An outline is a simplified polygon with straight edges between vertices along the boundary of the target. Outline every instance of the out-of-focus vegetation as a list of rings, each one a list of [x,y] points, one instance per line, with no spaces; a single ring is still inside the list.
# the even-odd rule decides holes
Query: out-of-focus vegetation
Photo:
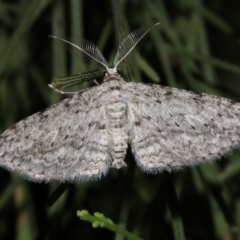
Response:
[[[113,59],[119,41],[133,30],[160,22],[160,26],[152,30],[140,53],[126,66],[127,80],[149,82],[227,97],[240,102],[240,23],[239,19],[240,3],[235,0],[213,0],[209,1],[191,0],[134,0],[130,1],[124,0],[101,1],[97,0],[57,0],[0,0],[0,133],[18,121],[61,100],[64,96],[53,91],[47,87],[54,77],[64,77],[88,70],[75,52],[68,51],[67,46],[46,36],[53,35],[65,38],[70,36],[79,39],[87,38],[96,44],[110,61]],[[87,239],[123,239],[121,236],[102,228],[92,228],[90,223],[78,220],[76,210],[86,209],[90,212],[100,212],[111,219],[117,224],[143,239],[205,239],[240,239],[240,151],[211,165],[204,164],[194,168],[170,174],[149,175],[139,171],[129,150],[126,160],[128,168],[121,170],[110,170],[109,174],[100,181],[59,185],[56,181],[50,184],[37,184],[29,182],[0,168],[0,240],[13,239],[24,240],[41,239]],[[80,89],[95,85],[87,83],[80,85]]]

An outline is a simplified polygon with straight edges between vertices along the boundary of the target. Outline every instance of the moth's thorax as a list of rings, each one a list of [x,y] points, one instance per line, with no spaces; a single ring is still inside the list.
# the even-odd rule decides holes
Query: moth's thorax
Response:
[[[111,96],[111,103],[112,101],[114,102],[121,99],[121,93],[122,85],[126,83],[125,81],[118,73],[112,74],[107,73],[103,80],[103,86],[104,84],[107,88]]]

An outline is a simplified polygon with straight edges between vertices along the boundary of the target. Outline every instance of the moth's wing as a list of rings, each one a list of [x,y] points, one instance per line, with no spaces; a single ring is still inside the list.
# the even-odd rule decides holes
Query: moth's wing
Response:
[[[138,164],[144,171],[154,173],[165,170],[169,171],[187,166],[192,166],[202,162],[210,162],[230,153],[240,145],[240,104],[227,99],[205,94],[198,94],[188,91],[156,85],[149,85],[133,83],[127,83],[125,91],[129,97],[129,113],[131,144],[132,151]]]
[[[108,151],[107,133],[105,127],[105,118],[103,106],[99,105],[97,101],[97,93],[102,86],[98,86],[80,94],[76,94],[73,98],[64,100],[56,104],[21,121],[3,133],[0,137],[0,166],[5,168],[11,171],[15,171],[30,180],[40,182],[42,181],[47,182],[51,180],[70,181],[78,180],[97,179],[106,174],[111,164],[111,160]]]

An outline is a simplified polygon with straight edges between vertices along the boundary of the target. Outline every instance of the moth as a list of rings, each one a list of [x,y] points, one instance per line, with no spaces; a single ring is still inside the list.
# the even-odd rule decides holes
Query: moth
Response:
[[[101,84],[75,94],[70,98],[64,100],[19,122],[0,135],[0,166],[8,170],[16,172],[29,180],[37,182],[48,182],[52,180],[58,180],[62,182],[98,179],[106,175],[110,168],[122,168],[126,166],[124,159],[129,144],[138,166],[145,172],[154,174],[179,169],[188,166],[192,166],[204,162],[211,162],[229,153],[240,146],[240,104],[228,99],[204,94],[197,94],[189,91],[152,84],[147,84],[131,82],[126,82],[117,71],[118,66],[131,52],[140,41],[157,24],[145,31],[136,30],[126,37],[120,45],[115,58],[113,68],[109,68],[105,59],[95,45],[87,41],[84,47],[80,47],[66,40],[53,36],[58,39],[69,44],[83,52],[87,57],[92,59],[106,70]]]

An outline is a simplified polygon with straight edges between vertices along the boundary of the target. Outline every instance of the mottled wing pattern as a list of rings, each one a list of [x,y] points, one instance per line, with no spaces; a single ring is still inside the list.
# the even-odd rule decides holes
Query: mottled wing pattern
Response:
[[[82,93],[74,95],[72,99],[66,99],[41,112],[35,114],[21,121],[3,133],[0,137],[0,166],[12,171],[16,171],[21,175],[33,181],[42,181],[49,182],[50,180],[71,181],[78,180],[97,179],[106,174],[111,164],[111,159],[108,151],[107,134],[104,125],[105,118],[103,106],[100,106],[98,102],[98,93],[101,92],[101,86],[90,89]]]
[[[155,85],[151,85],[134,83],[127,83],[124,87],[123,91],[129,98],[129,116],[131,127],[131,147],[137,163],[144,171],[152,173],[160,172],[165,170],[169,171],[187,166],[192,166],[202,162],[212,161],[230,153],[240,145],[240,104],[227,99],[205,94],[196,94],[189,91]]]

